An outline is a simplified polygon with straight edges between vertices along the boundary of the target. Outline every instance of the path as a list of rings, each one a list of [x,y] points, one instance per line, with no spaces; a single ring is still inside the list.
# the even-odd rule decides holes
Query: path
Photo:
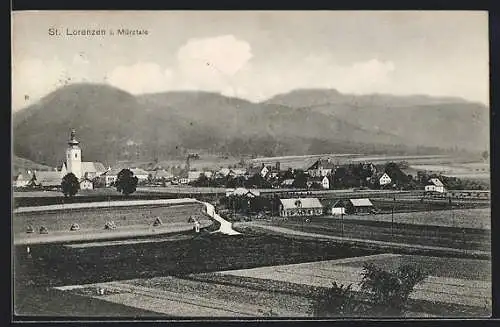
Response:
[[[123,207],[135,206],[158,205],[165,205],[186,204],[200,202],[195,199],[187,198],[182,198],[180,199],[169,199],[147,200],[114,201],[104,201],[96,202],[76,203],[63,204],[51,205],[40,206],[26,207],[21,207],[14,210],[13,213],[38,212],[46,211],[63,210],[73,209],[96,208]]]
[[[432,246],[428,246],[416,244],[399,243],[382,241],[342,237],[299,231],[287,228],[269,225],[257,222],[238,223],[237,226],[248,226],[255,227],[277,233],[300,237],[309,237],[337,241],[344,243],[348,243],[368,245],[376,246],[382,248],[394,248],[412,250],[419,250],[437,252],[451,254],[458,254],[462,255],[466,254],[470,256],[484,257],[485,258],[490,257],[491,253],[489,251],[469,250]]]
[[[215,212],[215,208],[212,204],[205,202],[200,201],[196,201],[203,204],[206,206],[206,211],[207,215],[220,223],[220,227],[218,231],[217,232],[228,235],[237,235],[241,234],[233,229],[232,227],[232,223],[227,221]]]

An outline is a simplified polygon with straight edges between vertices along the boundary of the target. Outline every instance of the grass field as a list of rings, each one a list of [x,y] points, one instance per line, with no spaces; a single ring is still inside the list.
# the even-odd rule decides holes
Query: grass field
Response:
[[[478,215],[483,214],[482,220],[475,223],[467,219],[476,219],[477,215],[462,216],[451,222],[451,213],[447,211],[435,211],[435,218],[431,221],[426,212],[420,212],[404,214],[400,213],[394,215],[394,224],[391,224],[391,215],[368,215],[362,216],[346,215],[343,220],[338,217],[313,217],[306,223],[300,219],[289,219],[285,221],[279,217],[267,222],[263,221],[258,223],[275,225],[295,230],[325,235],[342,236],[349,238],[422,245],[455,248],[460,249],[490,251],[491,247],[491,231],[484,226],[489,226],[489,216],[481,209],[473,209],[479,211]],[[411,217],[422,217],[419,221]]]
[[[13,215],[12,224],[14,234],[25,233],[26,227],[29,224],[33,225],[36,231],[41,226],[47,227],[49,231],[68,231],[72,223],[78,223],[82,230],[99,230],[103,229],[106,222],[112,220],[119,226],[132,226],[136,225],[147,226],[152,224],[156,217],[160,217],[164,224],[181,222],[186,223],[190,216],[194,216],[201,220],[210,220],[202,214],[202,204],[185,204],[187,205],[165,206],[129,207],[103,208],[95,209],[78,209],[54,211],[50,212],[17,213]]]
[[[386,270],[392,270],[403,264],[415,265],[424,271],[427,276],[426,280],[417,286],[411,296],[410,307],[406,313],[406,317],[459,316],[487,316],[491,301],[488,288],[490,281],[491,266],[489,261],[395,255],[391,254],[379,254],[330,260],[326,261],[267,266],[250,269],[234,270],[205,273],[195,273],[132,279],[113,282],[62,287],[67,293],[101,299],[112,303],[121,304],[176,316],[193,317],[199,316],[212,317],[312,317],[311,306],[314,294],[318,289],[330,286],[333,281],[344,284],[353,283],[355,292],[359,292],[360,270],[365,263],[373,263]],[[100,296],[96,295],[98,288],[104,289],[104,295]],[[375,307],[370,316],[378,315]],[[475,290],[469,290],[470,286],[476,286]]]

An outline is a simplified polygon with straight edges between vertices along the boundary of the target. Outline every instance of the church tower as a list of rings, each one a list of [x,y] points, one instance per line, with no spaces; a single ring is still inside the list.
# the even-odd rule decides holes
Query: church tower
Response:
[[[75,139],[76,134],[75,130],[72,130],[70,139],[68,142],[68,147],[66,151],[66,163],[67,173],[72,172],[79,180],[82,176],[81,150],[79,146],[79,142]]]

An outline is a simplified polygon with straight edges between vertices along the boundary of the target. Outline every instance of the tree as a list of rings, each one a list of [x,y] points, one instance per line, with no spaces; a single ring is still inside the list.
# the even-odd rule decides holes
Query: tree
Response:
[[[74,174],[70,172],[63,177],[61,184],[62,191],[65,197],[73,197],[78,191],[80,189],[80,185],[78,179]]]
[[[378,313],[384,315],[399,315],[403,314],[406,308],[408,301],[410,295],[416,285],[424,280],[428,276],[424,272],[410,265],[402,265],[395,271],[386,271],[370,263],[363,266],[363,278],[360,284],[362,290],[369,293],[373,305],[377,306]]]
[[[123,169],[118,173],[117,178],[115,183],[117,191],[120,192],[125,195],[128,195],[136,191],[136,189],[138,182],[138,177],[134,176],[132,171],[128,169]]]

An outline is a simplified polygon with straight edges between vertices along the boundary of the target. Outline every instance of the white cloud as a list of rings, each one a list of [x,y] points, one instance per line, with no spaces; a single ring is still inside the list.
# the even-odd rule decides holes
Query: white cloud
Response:
[[[13,111],[18,110],[35,102],[48,93],[61,86],[67,81],[67,73],[63,63],[56,58],[49,61],[43,61],[39,59],[28,59],[13,63],[12,76],[12,101]]]
[[[139,62],[130,66],[119,66],[112,70],[107,76],[108,83],[133,94],[151,93],[164,91],[169,89],[171,86],[173,75],[172,71],[169,69],[162,69],[161,66],[155,63],[147,62]]]
[[[179,68],[182,72],[194,77],[196,73],[209,71],[210,72],[215,72],[229,76],[233,76],[245,66],[252,57],[251,48],[249,44],[245,41],[239,40],[232,35],[225,35],[210,38],[196,39],[191,39],[178,50],[177,56]]]

